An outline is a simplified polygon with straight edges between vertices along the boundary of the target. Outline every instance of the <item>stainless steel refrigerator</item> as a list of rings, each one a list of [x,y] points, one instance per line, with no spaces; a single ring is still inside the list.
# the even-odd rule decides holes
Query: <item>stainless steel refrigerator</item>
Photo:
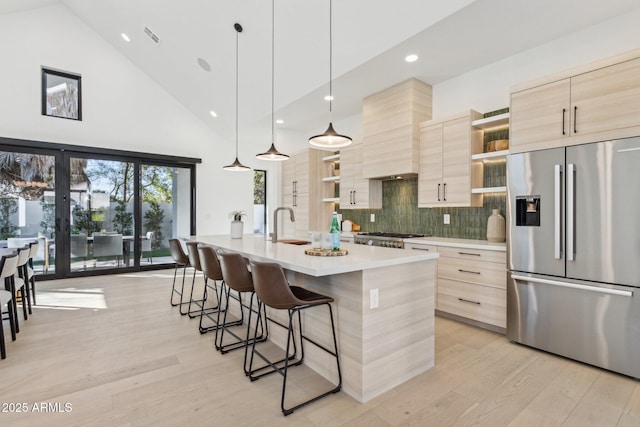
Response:
[[[511,155],[507,159],[508,265],[507,300],[507,337],[514,341],[640,379],[640,137]]]

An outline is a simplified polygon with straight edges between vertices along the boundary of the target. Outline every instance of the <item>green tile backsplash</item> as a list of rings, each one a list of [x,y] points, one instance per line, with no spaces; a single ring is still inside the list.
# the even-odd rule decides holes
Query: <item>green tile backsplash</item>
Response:
[[[417,178],[407,180],[393,180],[383,182],[383,209],[339,210],[342,215],[343,219],[349,219],[362,226],[360,231],[377,231],[430,234],[434,236],[486,240],[486,232],[487,220],[493,209],[500,209],[502,215],[505,216],[506,195],[502,193],[484,194],[484,206],[480,208],[417,208]],[[498,163],[487,163],[484,167],[484,187],[505,186],[505,162]],[[443,214],[450,214],[450,225],[443,225]],[[370,222],[371,213],[375,214],[375,222]]]

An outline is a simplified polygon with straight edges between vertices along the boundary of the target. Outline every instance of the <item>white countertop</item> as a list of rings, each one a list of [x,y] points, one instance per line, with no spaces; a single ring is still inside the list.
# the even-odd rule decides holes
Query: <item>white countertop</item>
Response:
[[[498,243],[494,243],[483,240],[477,240],[439,237],[421,237],[419,238],[404,239],[405,245],[406,243],[419,244],[430,244],[434,245],[452,247],[483,250],[506,251],[506,242]]]
[[[348,255],[323,257],[306,255],[303,251],[312,245],[295,245],[283,243],[273,243],[261,235],[245,234],[242,239],[231,239],[229,235],[214,235],[192,236],[190,239],[222,249],[238,252],[251,259],[259,261],[269,261],[276,262],[286,269],[317,277],[409,263],[437,259],[439,254],[408,251],[396,249],[344,243],[341,248],[348,250]]]

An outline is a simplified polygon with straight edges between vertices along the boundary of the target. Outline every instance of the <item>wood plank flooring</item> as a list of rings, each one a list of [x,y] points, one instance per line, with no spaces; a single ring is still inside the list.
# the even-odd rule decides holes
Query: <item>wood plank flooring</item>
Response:
[[[22,322],[17,342],[7,341],[8,358],[0,362],[0,426],[221,426],[472,426],[640,426],[640,383],[636,380],[511,343],[504,336],[442,318],[436,318],[436,367],[363,405],[343,393],[331,395],[284,418],[279,409],[281,378],[273,375],[252,383],[242,374],[242,351],[221,355],[213,349],[213,334],[198,334],[197,320],[182,316],[168,303],[173,270],[156,272],[52,281],[38,283],[38,303],[30,319]],[[292,369],[295,377],[291,384],[292,400],[308,394],[308,388],[327,385],[306,367]]]

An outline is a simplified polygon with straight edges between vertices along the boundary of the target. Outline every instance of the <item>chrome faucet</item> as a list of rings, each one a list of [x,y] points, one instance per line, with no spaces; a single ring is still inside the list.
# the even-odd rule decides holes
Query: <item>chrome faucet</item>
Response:
[[[277,215],[278,211],[284,210],[288,210],[290,214],[290,216],[291,222],[295,222],[295,218],[293,209],[288,207],[279,207],[275,209],[273,216],[273,225],[272,242],[277,244],[278,240],[278,232]]]

